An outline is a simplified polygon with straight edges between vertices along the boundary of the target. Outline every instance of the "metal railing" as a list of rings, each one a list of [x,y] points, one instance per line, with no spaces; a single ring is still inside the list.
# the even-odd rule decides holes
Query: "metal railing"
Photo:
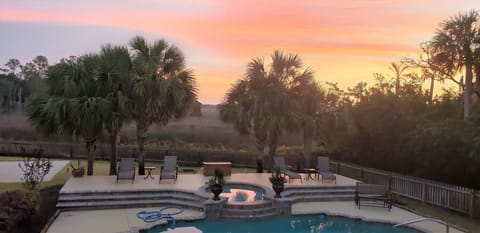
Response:
[[[409,225],[415,223],[425,221],[431,221],[435,222],[440,223],[446,226],[446,233],[449,233],[449,224],[446,222],[438,219],[428,218],[421,218],[417,219],[408,221],[392,226],[394,228],[401,226]]]

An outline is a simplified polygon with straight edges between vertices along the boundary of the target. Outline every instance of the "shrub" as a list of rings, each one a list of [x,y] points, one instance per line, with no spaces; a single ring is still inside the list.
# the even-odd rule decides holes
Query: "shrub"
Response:
[[[23,173],[22,180],[26,189],[31,190],[35,190],[49,172],[52,166],[51,160],[47,160],[39,156],[35,160],[28,157],[23,161],[23,166],[20,162],[19,166]]]
[[[35,209],[37,197],[34,194],[20,191],[16,190],[17,191],[6,192],[0,195],[0,232],[12,232],[17,225],[23,222],[30,220],[31,216],[35,213],[36,209]]]

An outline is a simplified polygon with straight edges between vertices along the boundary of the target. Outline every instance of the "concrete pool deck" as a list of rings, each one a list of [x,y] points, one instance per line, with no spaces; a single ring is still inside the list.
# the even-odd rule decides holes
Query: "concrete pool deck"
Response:
[[[65,233],[63,232],[75,233],[94,232],[111,233],[126,232],[133,228],[143,227],[149,225],[136,217],[136,213],[143,210],[151,211],[156,210],[162,207],[154,208],[137,208],[81,211],[69,211],[61,212],[49,228],[47,233]],[[324,213],[332,215],[337,215],[360,219],[368,221],[377,221],[395,224],[423,217],[400,208],[394,207],[389,211],[383,208],[365,207],[358,209],[352,200],[349,202],[303,202],[297,203],[292,206],[292,214],[296,215],[309,214]],[[445,226],[441,224],[433,222],[422,222],[411,225],[427,232],[438,233],[445,232]],[[175,217],[179,219],[202,219],[204,214],[203,212],[192,210],[186,210]],[[462,233],[462,231],[450,227],[450,233]]]
[[[157,210],[163,206],[149,208],[136,208],[108,209],[73,211],[62,211],[48,228],[47,233],[60,233],[65,232],[74,233],[93,232],[112,233],[125,232],[133,228],[143,227],[149,225],[136,217],[136,213],[142,210]],[[137,176],[134,183],[128,180],[121,180],[117,185],[115,176],[93,176],[78,178],[71,177],[62,188],[61,193],[90,192],[110,192],[124,191],[129,192],[139,190],[170,190],[175,189],[196,192],[202,189],[209,177],[198,174],[181,174],[175,183],[168,180],[163,181],[159,184],[158,175],[154,175],[154,179],[146,179],[142,176]],[[395,224],[423,217],[400,208],[394,207],[389,211],[383,208],[365,207],[358,209],[353,201],[317,201],[315,202],[297,202],[291,205],[292,215],[324,213],[331,215],[337,215],[361,219],[369,221],[377,221]],[[268,179],[269,173],[258,174],[254,173],[237,173],[225,178],[227,182],[250,184],[263,187],[267,195],[274,196]],[[357,181],[337,174],[337,184],[331,183],[321,183],[320,181],[303,179],[302,183],[297,180],[291,183],[287,183],[285,187],[306,187],[353,186]],[[440,233],[445,231],[445,226],[441,224],[432,222],[422,222],[414,225],[427,232]],[[188,210],[177,216],[181,219],[204,219],[204,212],[197,210]],[[450,232],[462,232],[450,227]],[[301,175],[306,179],[306,174]]]

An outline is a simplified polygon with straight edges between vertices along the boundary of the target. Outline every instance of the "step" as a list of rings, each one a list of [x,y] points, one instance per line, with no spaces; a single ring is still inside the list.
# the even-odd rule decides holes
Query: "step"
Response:
[[[270,213],[276,213],[276,209],[272,207],[268,207],[270,208],[251,209],[235,210],[228,210],[226,209],[220,210],[221,216],[226,215],[240,215],[244,216],[246,215],[251,216],[262,215]]]
[[[337,189],[339,190],[331,189],[307,189],[309,190],[304,189],[302,190],[287,190],[282,192],[282,196],[304,195],[308,195],[327,194],[335,195],[338,194],[354,194],[355,190],[353,189]]]
[[[61,195],[58,197],[58,201],[64,201],[97,200],[120,200],[143,199],[151,199],[170,198],[186,200],[193,201],[201,201],[206,200],[195,195],[191,194],[181,193],[177,193],[173,195],[170,193],[137,193],[127,194],[123,193],[109,194],[101,194],[97,194],[87,195],[79,194]]]
[[[326,195],[320,195],[297,196],[283,197],[296,202],[319,201],[340,201],[353,200],[354,198],[354,194],[346,194]]]
[[[81,201],[57,202],[57,208],[68,208],[91,207],[98,207],[121,206],[126,206],[147,205],[157,205],[162,204],[175,205],[192,207],[200,209],[203,209],[204,207],[203,203],[199,202],[182,201],[170,199],[164,199],[160,200],[157,199],[153,200],[126,200],[104,201]]]
[[[229,214],[225,214],[220,217],[223,219],[236,220],[240,220],[257,219],[266,218],[276,216],[280,214],[281,213],[276,211],[274,212],[262,214],[252,215],[251,216],[247,215],[241,215]]]
[[[238,210],[245,209],[256,209],[260,208],[271,207],[273,206],[273,202],[264,200],[263,201],[259,201],[252,203],[227,203],[223,205],[223,208],[226,209],[240,209]]]

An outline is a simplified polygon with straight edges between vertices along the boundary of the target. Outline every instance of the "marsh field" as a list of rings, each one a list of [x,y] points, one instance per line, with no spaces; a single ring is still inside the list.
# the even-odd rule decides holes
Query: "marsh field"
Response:
[[[252,136],[244,135],[240,135],[231,124],[224,123],[220,119],[218,110],[216,105],[202,105],[202,116],[187,116],[179,120],[172,120],[168,125],[164,126],[153,124],[148,131],[147,146],[167,148],[188,149],[199,149],[237,151],[255,151],[255,142]],[[35,141],[66,142],[75,141],[67,132],[60,135],[50,135],[48,136],[36,131],[26,116],[21,113],[13,113],[0,115],[0,140],[7,141]],[[283,135],[280,140],[279,146],[279,150],[288,150],[296,148],[301,148],[303,141],[301,131],[294,133],[288,133]],[[135,122],[131,122],[123,127],[121,131],[121,143],[134,145],[136,141],[136,129]],[[100,143],[107,143],[107,134],[103,133],[100,137]]]

